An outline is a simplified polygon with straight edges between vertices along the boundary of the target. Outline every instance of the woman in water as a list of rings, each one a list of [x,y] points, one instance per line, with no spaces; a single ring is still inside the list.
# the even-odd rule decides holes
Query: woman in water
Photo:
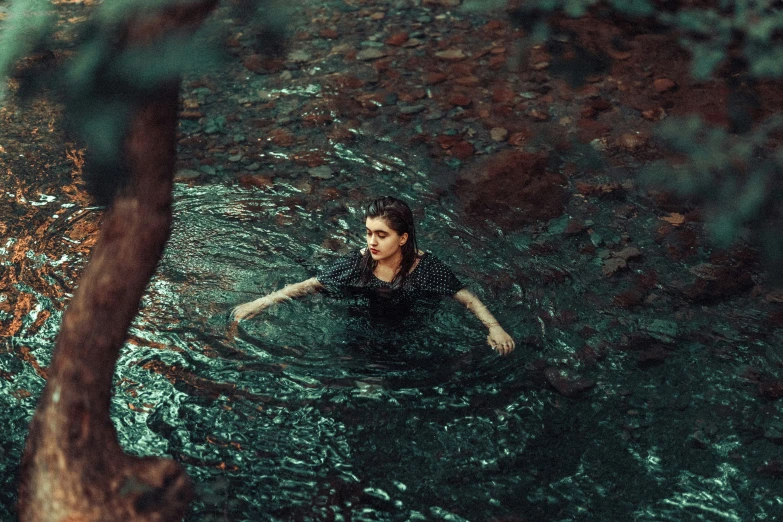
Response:
[[[412,212],[406,203],[393,197],[383,197],[372,201],[366,210],[366,235],[367,247],[342,257],[310,279],[286,286],[282,289],[234,308],[232,315],[235,320],[250,318],[273,304],[324,290],[367,294],[377,317],[399,316],[418,300],[428,297],[449,296],[466,306],[488,329],[487,343],[501,355],[508,355],[515,347],[515,343],[481,301],[461,284],[450,269],[431,253],[418,250]]]

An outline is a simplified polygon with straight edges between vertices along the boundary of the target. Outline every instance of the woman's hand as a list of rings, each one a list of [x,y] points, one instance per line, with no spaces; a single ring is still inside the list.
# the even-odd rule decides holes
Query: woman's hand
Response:
[[[266,297],[262,297],[253,301],[239,305],[232,310],[231,316],[234,321],[251,318],[259,313],[272,304]]]
[[[487,339],[488,344],[501,355],[505,356],[512,352],[515,347],[515,343],[509,334],[508,335],[500,325],[494,325],[490,327]]]

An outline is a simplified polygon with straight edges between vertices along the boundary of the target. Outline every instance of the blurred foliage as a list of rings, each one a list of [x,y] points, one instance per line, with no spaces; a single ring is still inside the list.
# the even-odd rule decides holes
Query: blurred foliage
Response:
[[[662,122],[658,128],[658,136],[676,152],[682,155],[683,161],[675,166],[662,160],[647,166],[643,175],[653,184],[666,186],[681,196],[704,207],[709,227],[719,246],[728,246],[738,237],[763,246],[763,252],[769,262],[783,260],[783,244],[779,233],[783,216],[783,200],[780,196],[783,180],[778,173],[783,171],[783,148],[770,152],[770,143],[783,133],[783,117],[777,116],[766,121],[751,132],[741,136],[724,129],[708,125],[696,116],[685,119],[673,119]],[[778,280],[783,272],[774,269],[772,274]]]
[[[669,148],[683,160],[674,165],[664,162],[655,163],[644,170],[643,177],[656,187],[667,189],[703,206],[709,228],[718,244],[725,246],[738,239],[746,239],[759,248],[776,283],[783,283],[783,270],[776,269],[783,259],[783,236],[778,231],[783,222],[783,199],[780,194],[783,177],[783,150],[780,146],[781,122],[779,117],[757,122],[761,101],[756,88],[759,81],[779,80],[783,75],[783,2],[775,0],[512,0],[504,5],[512,20],[526,31],[526,46],[546,41],[550,49],[558,47],[550,24],[555,16],[581,17],[590,12],[602,17],[611,17],[627,29],[629,21],[639,20],[640,26],[672,31],[679,39],[681,46],[691,54],[691,75],[695,81],[724,80],[729,91],[725,107],[729,123],[726,128],[711,125],[696,117],[684,119],[667,119],[660,124],[657,132],[660,144]],[[497,0],[466,0],[467,9],[498,8]],[[559,73],[571,81],[581,78],[578,63],[573,63],[571,72]]]
[[[203,29],[197,34],[173,31],[145,46],[126,46],[122,40],[125,25],[136,16],[143,16],[169,5],[194,0],[113,0],[79,8],[89,12],[85,22],[56,26],[56,6],[47,0],[11,0],[7,18],[0,27],[0,75],[15,77],[19,83],[19,96],[23,100],[45,92],[63,103],[67,126],[78,135],[87,147],[85,177],[89,190],[99,204],[108,204],[116,193],[129,179],[122,148],[132,112],[162,86],[190,73],[205,73],[222,62],[221,48],[213,43],[225,40],[225,35],[208,33],[217,29]],[[285,10],[280,7],[283,3],[273,0],[240,0],[233,3],[236,18],[247,24],[255,23],[271,47],[281,49]]]

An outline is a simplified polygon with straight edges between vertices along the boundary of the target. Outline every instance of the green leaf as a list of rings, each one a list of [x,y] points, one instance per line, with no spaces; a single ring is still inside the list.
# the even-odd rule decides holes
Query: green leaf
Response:
[[[589,0],[565,0],[564,11],[568,16],[576,18],[584,16],[587,10],[588,4],[590,4]]]
[[[750,64],[750,69],[753,76],[761,78],[777,78],[783,75],[783,48],[778,47],[765,50],[755,51],[750,47],[745,49],[745,55]]]
[[[739,231],[739,227],[734,215],[730,212],[721,211],[721,213],[708,220],[707,227],[716,243],[722,247],[728,247],[735,239]]]
[[[508,4],[507,0],[468,0],[462,5],[461,10],[469,12],[475,12],[497,10],[504,8]]]
[[[641,17],[653,15],[655,11],[653,5],[647,0],[612,0],[611,5],[618,11],[627,15]]]
[[[46,0],[18,0],[10,4],[8,17],[3,25],[3,30],[0,39],[0,75],[6,76],[17,61],[22,57],[32,51],[35,47],[46,35],[50,33],[54,22],[53,14],[50,9],[50,3]]]
[[[691,42],[684,46],[691,51],[692,55],[691,73],[696,79],[701,80],[709,79],[718,65],[726,56],[724,47],[718,47],[713,43],[697,43]]]

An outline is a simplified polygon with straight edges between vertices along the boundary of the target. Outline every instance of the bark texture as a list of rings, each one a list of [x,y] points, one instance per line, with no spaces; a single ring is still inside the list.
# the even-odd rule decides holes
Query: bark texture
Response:
[[[141,103],[130,124],[124,148],[132,179],[105,214],[101,234],[76,291],[64,315],[46,385],[30,427],[23,459],[19,501],[20,520],[26,522],[180,521],[192,496],[192,484],[182,468],[170,459],[130,457],[121,450],[109,414],[112,383],[116,361],[141,298],[161,256],[170,233],[172,188],[175,165],[179,81],[174,79]],[[218,1],[203,0],[170,6],[152,14],[137,15],[127,26],[123,40],[129,45],[145,45],[173,30],[196,28]]]

